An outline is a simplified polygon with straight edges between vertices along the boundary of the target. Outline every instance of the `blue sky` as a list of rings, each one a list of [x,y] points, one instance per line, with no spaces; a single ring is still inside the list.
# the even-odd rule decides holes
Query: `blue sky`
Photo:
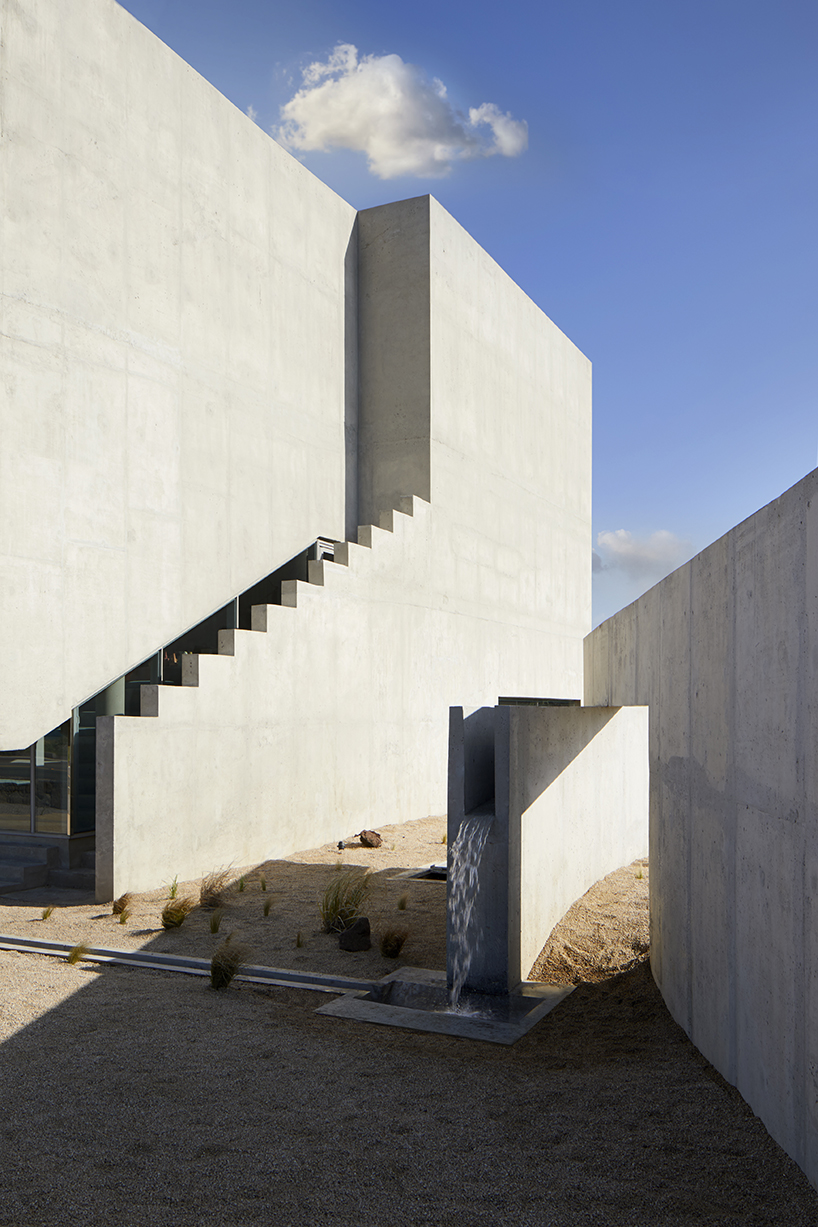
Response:
[[[392,55],[444,84],[450,114],[489,104],[528,127],[528,147],[514,156],[455,158],[447,175],[403,174],[385,179],[370,171],[365,153],[346,149],[297,152],[309,168],[358,209],[431,191],[594,363],[594,539],[603,567],[594,576],[594,622],[608,616],[681,562],[793,484],[818,463],[818,263],[815,231],[818,214],[818,5],[812,0],[527,0],[505,4],[311,0],[126,0],[125,7],[269,132],[282,123],[281,110],[304,84],[301,71],[311,63],[326,64],[337,44],[351,44],[377,69]],[[492,134],[484,123],[479,129],[485,146]]]

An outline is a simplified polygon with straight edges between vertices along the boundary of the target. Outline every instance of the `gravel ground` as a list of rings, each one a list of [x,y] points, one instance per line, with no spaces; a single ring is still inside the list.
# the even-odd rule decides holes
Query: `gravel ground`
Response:
[[[511,1049],[315,1016],[323,994],[240,985],[216,994],[199,978],[0,952],[0,1077],[3,1172],[0,1225],[154,1225],[233,1227],[271,1222],[284,1225],[551,1224],[818,1224],[818,1196],[742,1100],[699,1055],[667,1013],[645,962],[646,867],[642,862],[613,874],[573,907],[537,962],[546,979],[581,981],[574,993]],[[225,924],[256,944],[256,961],[275,963],[274,951],[288,952],[287,964],[371,977],[394,968],[377,950],[346,956],[318,929],[315,893],[334,871],[335,850],[326,848],[265,866],[268,892],[248,874],[244,892],[232,889]],[[409,962],[441,967],[445,889],[436,883],[404,881],[399,870],[440,860],[441,819],[387,831],[381,856],[345,849],[343,862],[372,864],[376,874],[372,930],[405,918]],[[165,892],[138,898],[128,923],[121,927],[103,907],[52,893],[57,906],[47,922],[40,919],[45,896],[0,899],[0,929],[115,946],[134,944],[202,955],[215,941],[204,916],[195,913],[174,935],[154,931]],[[266,922],[255,915],[266,892],[275,898]]]

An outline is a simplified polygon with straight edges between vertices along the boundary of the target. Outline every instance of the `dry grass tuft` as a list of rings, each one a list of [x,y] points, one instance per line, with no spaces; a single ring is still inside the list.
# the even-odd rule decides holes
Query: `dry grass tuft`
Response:
[[[49,905],[42,909],[41,919],[44,921],[50,917],[54,911],[53,905]]]
[[[226,900],[227,888],[231,875],[230,867],[223,869],[217,870],[208,874],[202,879],[200,887],[200,906],[207,909],[213,909],[224,906]]]
[[[233,943],[231,934],[215,951],[211,961],[211,985],[214,990],[222,990],[227,988],[235,976],[247,962],[250,953],[247,947],[241,943]]]
[[[399,910],[406,910],[408,902],[408,894],[405,893],[398,898],[397,906]]]
[[[161,912],[161,921],[163,928],[168,929],[179,928],[190,913],[195,907],[195,901],[189,897],[170,899]]]
[[[126,891],[123,895],[113,901],[112,908],[112,915],[119,915],[128,909],[132,901],[132,894]]]
[[[216,908],[212,913],[210,917],[210,931],[214,934],[218,933],[220,926],[225,914],[225,908]]]
[[[400,954],[408,934],[407,930],[399,930],[391,929],[384,932],[380,941],[380,950],[383,958],[396,959]]]
[[[264,902],[263,907],[263,911],[264,917],[268,917],[271,909],[272,899],[268,897]]]
[[[124,908],[119,914],[119,922],[122,926],[127,922],[130,917],[131,913],[128,908]]]
[[[77,963],[87,955],[89,949],[88,946],[83,943],[79,943],[70,950],[67,956],[67,962],[72,965]]]
[[[369,889],[369,871],[351,870],[334,875],[319,901],[319,910],[322,918],[324,932],[331,933],[343,932],[361,913],[361,909]]]

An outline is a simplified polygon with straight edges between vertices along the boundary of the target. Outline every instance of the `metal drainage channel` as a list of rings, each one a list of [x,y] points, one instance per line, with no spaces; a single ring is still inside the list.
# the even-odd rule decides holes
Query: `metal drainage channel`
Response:
[[[297,988],[334,994],[374,990],[375,981],[250,965],[235,976],[238,981],[281,987]],[[211,965],[209,960],[149,952],[90,947],[83,952],[82,961],[109,963],[152,970],[159,970],[209,977]],[[75,947],[67,943],[0,935],[0,949],[66,958]]]

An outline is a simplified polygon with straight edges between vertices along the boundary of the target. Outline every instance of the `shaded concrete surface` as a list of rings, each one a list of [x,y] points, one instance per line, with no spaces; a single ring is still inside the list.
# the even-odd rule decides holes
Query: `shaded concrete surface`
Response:
[[[818,785],[814,750],[818,736],[818,474],[815,470],[594,631],[586,640],[586,703],[649,705],[650,779],[651,942],[653,970],[670,1011],[709,1060],[738,1087],[777,1140],[818,1185],[818,999],[815,970],[818,945]]]
[[[6,892],[0,894],[0,907],[15,907],[34,908],[49,906],[64,907],[91,906],[94,902],[94,892],[42,885],[24,890]]]

